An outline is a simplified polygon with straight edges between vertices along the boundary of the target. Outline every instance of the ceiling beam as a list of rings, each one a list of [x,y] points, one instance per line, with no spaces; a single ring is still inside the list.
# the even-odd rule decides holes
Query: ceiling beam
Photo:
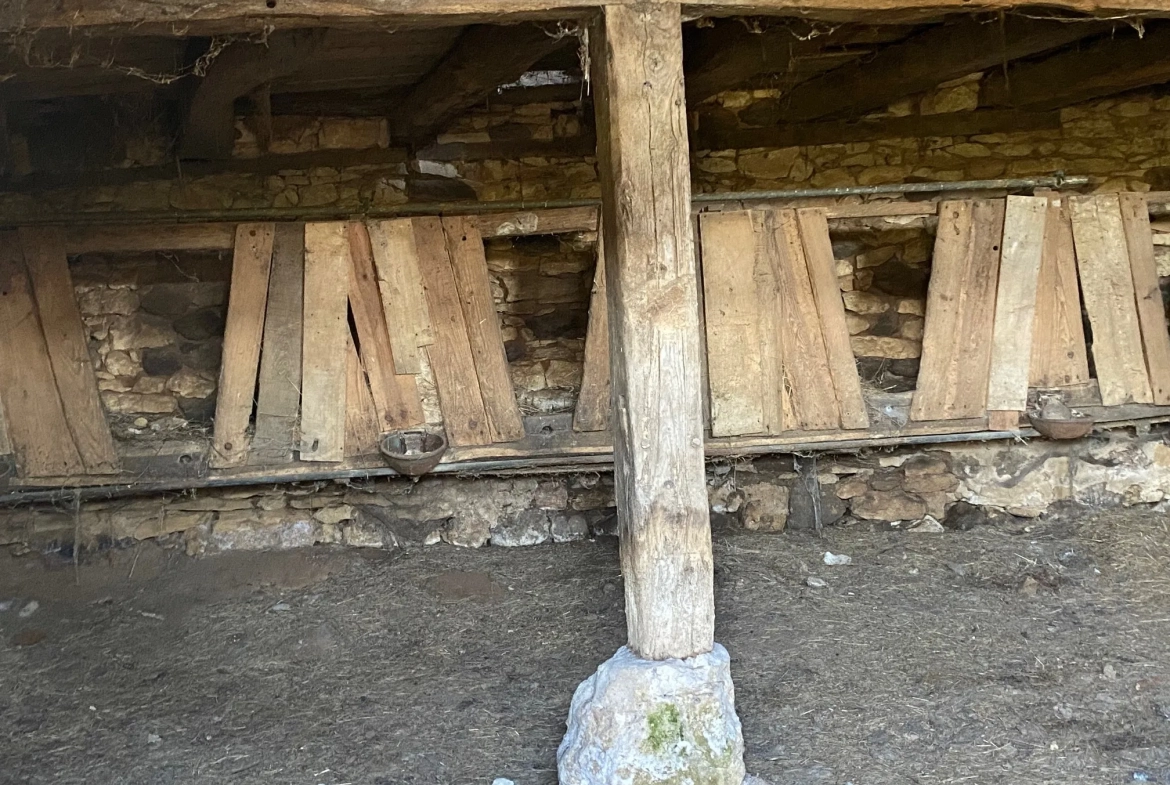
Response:
[[[390,124],[395,138],[414,141],[429,141],[450,122],[468,109],[481,103],[496,92],[501,85],[512,83],[548,54],[567,45],[569,41],[551,34],[539,25],[526,24],[515,26],[495,26],[483,25],[469,27],[434,69],[418,83],[394,110]]]
[[[1066,23],[1015,16],[980,18],[971,17],[937,26],[881,49],[872,57],[840,67],[799,85],[779,99],[786,119],[794,123],[821,119],[855,117],[883,108],[902,98],[931,89],[943,82],[988,69],[1005,62],[1057,48],[1103,30],[1102,23]]]
[[[1005,73],[998,70],[988,75],[982,87],[981,103],[988,106],[1010,106],[1032,109],[1054,109],[1135,89],[1170,82],[1170,27],[1150,25],[1142,38],[1133,30],[1120,30],[1116,35],[1092,42],[1079,49],[1060,53],[1041,61],[1012,64]]]

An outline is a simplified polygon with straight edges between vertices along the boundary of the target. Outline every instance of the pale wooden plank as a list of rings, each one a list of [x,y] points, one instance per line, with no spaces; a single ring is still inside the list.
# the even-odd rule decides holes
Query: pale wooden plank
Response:
[[[759,346],[761,321],[755,281],[756,241],[752,213],[744,211],[701,214],[700,219],[703,281],[712,435],[717,437],[765,433],[766,429],[764,417],[764,391]]]
[[[53,372],[16,232],[0,232],[0,395],[8,417],[9,435],[18,468],[23,477],[54,477],[81,474],[85,468],[68,426]]]
[[[9,435],[9,431],[2,396],[0,394],[0,456],[7,456],[12,455],[13,451],[12,443]]]
[[[999,282],[994,314],[993,340],[987,399],[987,409],[1000,412],[1023,411],[1027,403],[1038,280],[1043,252],[1049,200],[1041,197],[1008,196],[1002,240]]]
[[[1128,403],[1150,403],[1153,399],[1143,351],[1127,242],[1118,198],[1116,193],[1091,197],[1074,197],[1070,199],[1075,244],[1084,302],[1092,329],[1092,351],[1103,404],[1113,406]]]
[[[347,349],[350,336],[347,314],[350,263],[347,224],[343,222],[307,223],[305,229],[304,327],[302,357],[302,381],[300,443],[300,460],[337,462],[344,460],[345,422],[347,407]]]
[[[797,210],[797,218],[820,323],[840,415],[841,425],[844,429],[864,429],[869,427],[868,413],[862,393],[856,361],[851,347],[844,306],[835,270],[836,266],[825,211],[820,209]]]
[[[302,364],[304,277],[304,223],[282,223],[276,224],[262,343],[254,435],[248,457],[248,464],[259,466],[292,462],[297,444]]]
[[[756,307],[760,317],[758,345],[762,393],[763,415],[765,433],[773,435],[798,427],[793,415],[789,387],[785,377],[783,335],[785,328],[784,311],[779,282],[773,261],[780,252],[776,247],[777,239],[774,215],[766,211],[751,211],[755,246],[753,256],[753,280],[756,293]]]
[[[468,336],[468,332],[453,273],[442,223],[439,218],[421,218],[414,221],[418,260],[434,334],[434,343],[427,348],[427,356],[434,375],[448,439],[452,446],[486,445],[492,442]]]
[[[524,437],[524,429],[510,375],[500,327],[500,321],[491,292],[491,285],[482,238],[474,221],[467,217],[442,218],[450,260],[468,331],[468,336],[490,431],[494,442],[516,441]]]
[[[350,281],[349,302],[356,329],[362,363],[367,374],[377,413],[380,432],[405,429],[422,423],[424,419],[415,376],[395,373],[396,365],[375,270],[370,238],[365,225],[359,222],[350,222],[348,229],[350,248]]]
[[[346,357],[346,390],[347,400],[346,415],[345,454],[346,458],[377,454],[379,441],[382,430],[379,423],[379,416],[363,364],[353,340],[350,335]]]
[[[56,384],[69,429],[87,474],[113,474],[119,470],[119,461],[100,395],[88,346],[88,338],[77,303],[61,231],[56,229],[21,228],[19,235]]]
[[[973,207],[973,252],[963,295],[966,300],[959,334],[957,354],[954,360],[957,366],[953,395],[954,407],[951,419],[983,416],[987,408],[987,390],[990,376],[996,301],[997,296],[1006,205],[1003,199],[975,200]]]
[[[421,348],[434,343],[430,319],[418,264],[418,256],[413,225],[410,219],[371,221],[368,228],[385,318],[388,327],[397,374],[421,374]]]
[[[1150,222],[1148,205],[1144,196],[1137,193],[1121,193],[1118,198],[1125,232],[1136,301],[1136,305],[1147,369],[1154,403],[1160,405],[1170,404],[1170,339],[1153,250],[1153,238]]]
[[[1050,195],[1044,246],[1038,283],[1031,366],[1031,386],[1045,388],[1073,386],[1088,383],[1089,374],[1072,227],[1067,201]]]
[[[1011,410],[988,410],[988,431],[1012,431],[1019,430],[1021,411],[1013,409]]]
[[[581,432],[605,431],[610,428],[611,413],[610,354],[607,291],[605,279],[604,247],[602,239],[599,235],[597,246],[597,261],[591,298],[584,354],[582,383],[574,415],[574,430]]]
[[[244,464],[249,449],[247,432],[253,409],[266,306],[275,229],[274,224],[244,224],[237,227],[216,410],[212,451],[209,456],[209,464],[216,469]]]
[[[198,250],[231,250],[234,246],[237,228],[233,223],[194,223],[190,224],[157,224],[130,226],[77,226],[64,229],[64,243],[68,254]]]

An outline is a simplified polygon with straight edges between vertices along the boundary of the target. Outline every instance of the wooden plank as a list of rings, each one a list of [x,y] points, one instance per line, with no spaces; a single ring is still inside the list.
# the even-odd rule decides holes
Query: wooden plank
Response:
[[[70,432],[87,474],[112,474],[119,470],[118,458],[100,395],[88,346],[89,340],[79,310],[61,234],[57,229],[21,228],[19,235],[56,384]]]
[[[343,222],[306,223],[305,230],[304,327],[302,358],[302,380],[300,442],[300,460],[336,462],[344,459],[345,419],[347,408],[347,348],[350,334],[347,316],[350,262],[347,224]]]
[[[500,319],[495,307],[482,239],[474,222],[465,216],[442,219],[451,266],[468,330],[468,336],[490,433],[494,442],[514,441],[523,437],[524,429],[510,375],[500,327]]]
[[[1022,412],[1014,409],[1012,410],[988,410],[988,430],[993,431],[1016,431],[1020,429],[1020,417]]]
[[[363,364],[351,336],[348,342],[346,369],[346,392],[347,400],[346,413],[345,454],[346,458],[378,454],[379,449],[378,445],[382,430],[379,421],[379,416]]]
[[[68,254],[195,250],[232,250],[235,241],[236,225],[228,223],[209,223],[205,224],[160,224],[129,226],[77,226],[65,228],[64,242]]]
[[[919,421],[965,419],[985,416],[1001,244],[1004,218],[1003,200],[977,200],[973,201],[943,201],[939,208],[940,220],[933,257],[926,312],[926,323],[918,381],[911,408],[911,419]]]
[[[574,415],[574,430],[581,432],[607,431],[611,422],[610,343],[603,239],[599,236],[597,247],[597,261],[591,298],[585,345],[582,382]]]
[[[1137,312],[1154,404],[1161,405],[1170,404],[1170,338],[1154,254],[1153,239],[1147,202],[1141,193],[1121,193],[1118,198],[1125,232],[1136,301]]]
[[[0,395],[8,417],[9,435],[22,478],[79,475],[86,470],[73,440],[57,390],[52,367],[16,232],[1,232],[0,237]]]
[[[349,301],[354,320],[363,368],[368,375],[373,398],[378,415],[379,432],[405,429],[422,423],[424,419],[415,376],[407,374],[396,374],[395,361],[374,266],[370,237],[363,222],[351,222],[348,227],[350,250],[350,278]]]
[[[434,333],[434,344],[427,348],[427,355],[435,380],[448,439],[452,446],[484,445],[492,442],[463,311],[455,281],[442,222],[439,218],[414,219],[418,260]]]
[[[751,214],[755,241],[753,252],[753,279],[757,302],[755,306],[760,317],[759,334],[759,349],[764,428],[765,433],[775,435],[798,427],[793,415],[790,389],[785,378],[785,358],[782,334],[786,328],[784,308],[779,281],[773,261],[779,253],[776,247],[776,233],[772,213],[755,209]]]
[[[869,427],[869,419],[861,388],[857,365],[851,346],[843,302],[835,269],[836,267],[825,211],[820,209],[803,209],[796,212],[821,328],[839,411],[841,426],[846,429],[864,429]]]
[[[1050,197],[1046,225],[1044,249],[1038,283],[1031,366],[1031,386],[1044,388],[1073,386],[1088,383],[1089,374],[1072,227],[1068,205],[1058,197]]]
[[[254,437],[248,457],[249,465],[281,464],[291,462],[296,448],[300,401],[303,331],[304,272],[304,223],[282,223],[276,225],[261,353]]]
[[[396,372],[400,374],[421,374],[421,349],[434,341],[426,299],[418,266],[418,252],[415,242],[414,228],[410,219],[369,221],[368,228],[385,319],[388,328]]]
[[[263,333],[275,228],[273,224],[240,224],[237,228],[222,359],[214,426],[213,449],[208,461],[212,467],[221,468],[244,464],[249,448],[247,431],[252,413],[258,372],[258,364]]]
[[[1007,196],[1002,240],[999,282],[994,314],[991,363],[986,406],[990,410],[1023,412],[1027,404],[1038,281],[1044,244],[1049,200],[1041,197]]]
[[[757,240],[751,212],[702,213],[700,223],[703,263],[703,282],[712,436],[718,437],[765,433],[765,395],[775,395],[777,390],[765,391],[761,365],[760,302],[756,295],[755,269]]]
[[[9,430],[8,426],[2,398],[2,391],[0,391],[0,456],[10,456],[13,452],[12,442],[9,435]]]
[[[1131,403],[1149,403],[1153,401],[1144,355],[1125,230],[1118,197],[1113,193],[1094,197],[1071,197],[1070,202],[1076,251],[1084,302],[1092,330],[1092,351],[1103,404],[1109,406]]]
[[[539,234],[558,234],[596,231],[598,227],[598,207],[571,207],[521,211],[485,213],[474,217],[482,237],[519,236]]]

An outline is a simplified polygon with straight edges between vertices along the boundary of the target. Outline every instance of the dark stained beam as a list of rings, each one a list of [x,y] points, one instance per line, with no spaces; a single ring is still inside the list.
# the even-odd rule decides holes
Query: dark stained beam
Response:
[[[4,103],[0,102],[0,178],[8,176],[11,172],[13,168],[8,123],[7,108]]]
[[[856,117],[884,107],[904,97],[928,90],[945,81],[988,69],[1009,61],[1065,46],[1102,30],[1101,23],[1050,21],[1010,15],[1002,18],[969,18],[941,25],[879,50],[873,57],[835,69],[797,86],[780,100],[785,117],[792,123],[823,119]]]
[[[981,94],[981,103],[988,106],[1009,106],[1038,110],[1054,109],[1135,89],[1170,82],[1170,26],[1149,23],[1142,38],[1132,29],[1119,30],[1115,35],[1090,42],[1077,49],[1060,53],[1039,61],[1012,64],[1005,75],[1002,71],[993,72],[985,79]]]
[[[514,82],[540,60],[577,39],[559,39],[539,25],[526,24],[515,26],[476,25],[468,28],[438,65],[420,82],[394,110],[391,121],[394,138],[415,141],[429,141],[451,121],[468,109],[482,102],[497,91],[500,86]]]

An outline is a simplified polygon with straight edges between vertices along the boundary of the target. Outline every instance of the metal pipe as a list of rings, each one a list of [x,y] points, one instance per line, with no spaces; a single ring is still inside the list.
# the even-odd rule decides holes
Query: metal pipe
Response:
[[[897,195],[911,193],[935,193],[982,190],[1016,190],[1032,188],[1062,188],[1083,186],[1089,184],[1089,178],[1081,176],[1067,177],[1059,173],[1054,176],[1047,177],[912,183],[865,186],[846,186],[831,188],[819,188],[699,194],[692,195],[692,203],[740,201],[785,200],[862,195]]]

